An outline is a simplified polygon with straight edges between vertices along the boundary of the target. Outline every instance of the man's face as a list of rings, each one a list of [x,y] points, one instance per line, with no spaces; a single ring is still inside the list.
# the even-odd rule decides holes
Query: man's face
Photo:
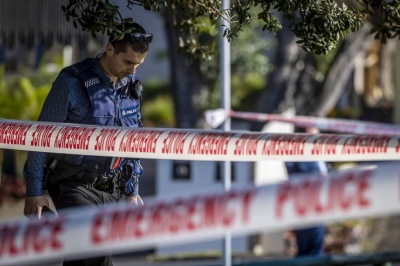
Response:
[[[125,52],[116,53],[114,47],[110,44],[108,44],[112,47],[107,47],[111,53],[109,53],[110,57],[109,63],[108,67],[111,74],[121,79],[127,76],[135,73],[138,66],[144,62],[147,53],[140,53],[136,52],[130,47],[127,48]]]

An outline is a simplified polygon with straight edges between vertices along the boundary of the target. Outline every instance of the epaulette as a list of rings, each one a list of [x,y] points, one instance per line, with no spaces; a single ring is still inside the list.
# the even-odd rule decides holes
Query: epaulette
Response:
[[[83,72],[91,67],[91,66],[90,62],[94,59],[90,59],[88,58],[81,61],[66,68],[66,70],[68,70],[75,74],[76,76],[80,76],[78,75]]]
[[[90,87],[96,84],[100,83],[100,81],[96,74],[91,70],[91,62],[95,59],[87,58],[65,69],[71,72],[80,78],[84,83],[85,87]]]

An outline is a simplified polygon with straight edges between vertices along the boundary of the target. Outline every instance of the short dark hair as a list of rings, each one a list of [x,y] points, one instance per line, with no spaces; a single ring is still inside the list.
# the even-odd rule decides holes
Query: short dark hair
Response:
[[[143,41],[141,42],[133,42],[132,43],[130,34],[124,34],[122,38],[120,40],[120,33],[118,32],[112,32],[109,38],[109,42],[110,44],[111,42],[114,47],[117,54],[121,52],[124,52],[128,46],[128,45],[135,51],[140,53],[144,53],[148,51],[149,47],[148,43]],[[132,30],[128,33],[146,33],[145,29],[140,25],[137,23],[130,23],[126,22],[121,24],[116,27],[119,31],[127,31],[125,30],[130,29]]]

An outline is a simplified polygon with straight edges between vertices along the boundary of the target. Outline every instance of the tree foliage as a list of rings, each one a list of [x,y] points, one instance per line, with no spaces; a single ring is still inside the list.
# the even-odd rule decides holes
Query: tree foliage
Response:
[[[209,50],[207,45],[203,46],[197,34],[204,31],[204,18],[214,22],[222,20],[226,22],[224,36],[230,40],[238,36],[244,25],[250,23],[254,19],[262,20],[264,24],[263,29],[273,34],[282,27],[276,15],[281,14],[290,18],[291,22],[290,28],[295,34],[298,39],[298,44],[306,51],[311,51],[317,54],[325,54],[337,46],[338,42],[344,39],[349,32],[358,31],[363,25],[365,18],[371,21],[373,25],[372,33],[383,42],[390,38],[398,37],[400,33],[400,0],[352,0],[346,1],[324,0],[319,1],[305,0],[258,0],[234,1],[228,10],[221,10],[221,0],[175,0],[167,2],[162,0],[126,0],[127,7],[131,9],[136,5],[142,6],[147,10],[158,12],[164,8],[169,8],[177,10],[176,14],[186,14],[177,20],[177,25],[182,31],[181,47],[192,54],[199,55],[204,58],[214,51]],[[72,21],[76,29],[80,25],[84,31],[89,31],[94,37],[98,32],[109,35],[113,32],[120,35],[131,31],[131,29],[116,30],[115,26],[124,21],[131,21],[131,18],[122,18],[118,10],[118,6],[114,6],[107,0],[68,0],[68,4],[61,6],[67,20]],[[250,9],[257,6],[262,8],[255,19],[252,15]]]
[[[22,73],[6,76],[4,73],[4,65],[0,65],[0,93],[3,97],[0,97],[0,117],[8,119],[35,120],[38,118],[41,108],[50,89],[53,81],[56,77],[56,73],[50,72],[43,66],[36,72],[31,73],[26,70],[21,71]]]
[[[231,50],[234,52],[230,54],[231,68],[231,104],[233,109],[242,108],[250,110],[254,102],[258,98],[254,96],[265,86],[265,77],[270,70],[271,72],[271,67],[268,56],[268,51],[273,47],[274,43],[271,39],[265,38],[264,34],[260,34],[263,25],[262,21],[254,21],[253,23],[244,25],[243,30],[238,36],[231,41]],[[211,108],[218,108],[221,102],[220,71],[218,56],[218,48],[213,60],[200,60],[200,67],[201,74],[207,84],[206,88],[194,97],[195,106],[197,110],[201,112]],[[260,8],[255,8],[250,11],[252,16],[258,12]],[[216,37],[213,42],[218,43]]]

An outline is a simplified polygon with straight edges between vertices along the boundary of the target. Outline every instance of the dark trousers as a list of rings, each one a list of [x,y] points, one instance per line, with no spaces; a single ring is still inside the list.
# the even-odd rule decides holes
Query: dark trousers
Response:
[[[305,229],[295,230],[294,232],[296,236],[297,242],[297,246],[298,248],[296,256],[314,256],[323,254],[325,227],[323,225],[315,227]]]
[[[83,183],[72,180],[66,180],[59,184],[48,184],[48,192],[57,210],[59,210],[76,207],[86,207],[92,209],[102,205],[105,203],[116,202],[120,199],[108,193],[94,189],[88,189]],[[66,259],[63,263],[63,266],[113,266],[111,254],[106,256],[94,258],[75,260],[70,260]]]

